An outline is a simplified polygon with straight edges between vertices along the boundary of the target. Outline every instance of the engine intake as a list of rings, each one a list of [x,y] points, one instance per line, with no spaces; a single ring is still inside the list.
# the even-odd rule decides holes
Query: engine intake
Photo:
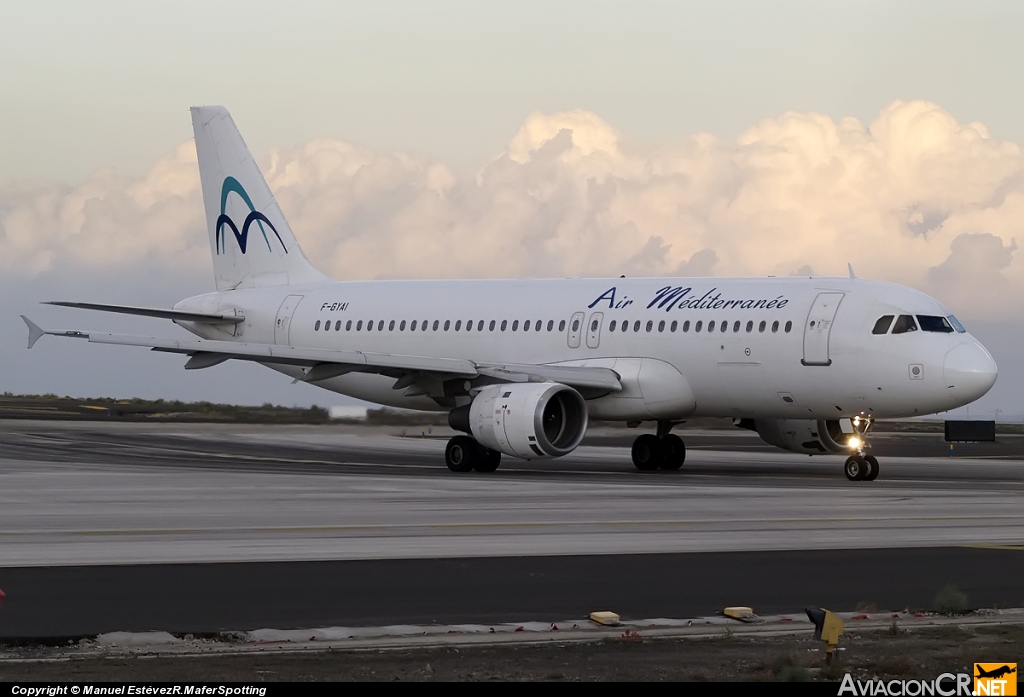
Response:
[[[509,455],[529,459],[558,457],[569,453],[579,445],[586,431],[588,416],[584,398],[575,390],[563,384],[545,382],[492,385],[483,388],[468,406],[455,409],[449,414],[449,423],[453,428],[470,433],[482,445]]]

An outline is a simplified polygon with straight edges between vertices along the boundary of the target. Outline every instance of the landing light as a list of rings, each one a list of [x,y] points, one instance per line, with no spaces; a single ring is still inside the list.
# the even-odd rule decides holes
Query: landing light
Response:
[[[857,449],[862,445],[862,441],[859,437],[853,436],[848,440],[847,444],[849,448],[853,449]]]

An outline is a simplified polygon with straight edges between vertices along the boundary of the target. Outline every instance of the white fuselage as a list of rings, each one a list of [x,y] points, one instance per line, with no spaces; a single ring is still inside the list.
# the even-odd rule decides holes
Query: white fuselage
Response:
[[[810,419],[835,419],[864,413],[876,418],[911,416],[948,410],[976,400],[994,384],[996,367],[987,351],[969,333],[924,331],[871,333],[882,315],[949,316],[950,312],[930,296],[902,286],[863,278],[665,278],[390,281],[337,282],[246,289],[205,294],[180,302],[175,309],[202,312],[242,312],[246,322],[229,328],[178,322],[203,338],[402,355],[466,359],[491,363],[592,365],[611,368],[623,376],[623,392],[590,397],[591,418],[638,420],[714,416]],[[452,405],[394,388],[395,377],[356,372],[315,382],[320,387],[380,404],[415,409],[446,410]],[[293,377],[303,377],[303,368],[267,364]]]

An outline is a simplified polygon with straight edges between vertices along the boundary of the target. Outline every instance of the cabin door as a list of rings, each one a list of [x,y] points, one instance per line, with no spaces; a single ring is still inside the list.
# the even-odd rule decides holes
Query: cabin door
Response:
[[[840,292],[824,292],[818,294],[806,319],[804,334],[804,355],[802,361],[803,365],[812,366],[827,366],[831,364],[829,353],[829,338],[833,323],[840,303],[845,295]]]
[[[277,313],[275,325],[275,344],[282,345],[290,345],[290,324],[292,316],[297,306],[304,296],[301,295],[289,295],[282,303]]]

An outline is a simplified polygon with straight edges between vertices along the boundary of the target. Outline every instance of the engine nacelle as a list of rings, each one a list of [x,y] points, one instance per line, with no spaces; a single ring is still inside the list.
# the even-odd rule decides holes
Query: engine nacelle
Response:
[[[765,442],[788,451],[805,454],[847,453],[856,448],[849,440],[856,437],[851,419],[831,420],[761,419],[755,419],[751,425],[747,419],[739,425],[756,431]]]
[[[519,383],[492,385],[483,388],[475,397],[469,406],[453,410],[449,417],[450,424],[457,429],[470,432],[480,444],[508,455],[529,459],[558,457],[569,453],[579,445],[585,433],[588,422],[588,414],[584,398],[575,390],[563,384],[546,382],[542,383]]]

